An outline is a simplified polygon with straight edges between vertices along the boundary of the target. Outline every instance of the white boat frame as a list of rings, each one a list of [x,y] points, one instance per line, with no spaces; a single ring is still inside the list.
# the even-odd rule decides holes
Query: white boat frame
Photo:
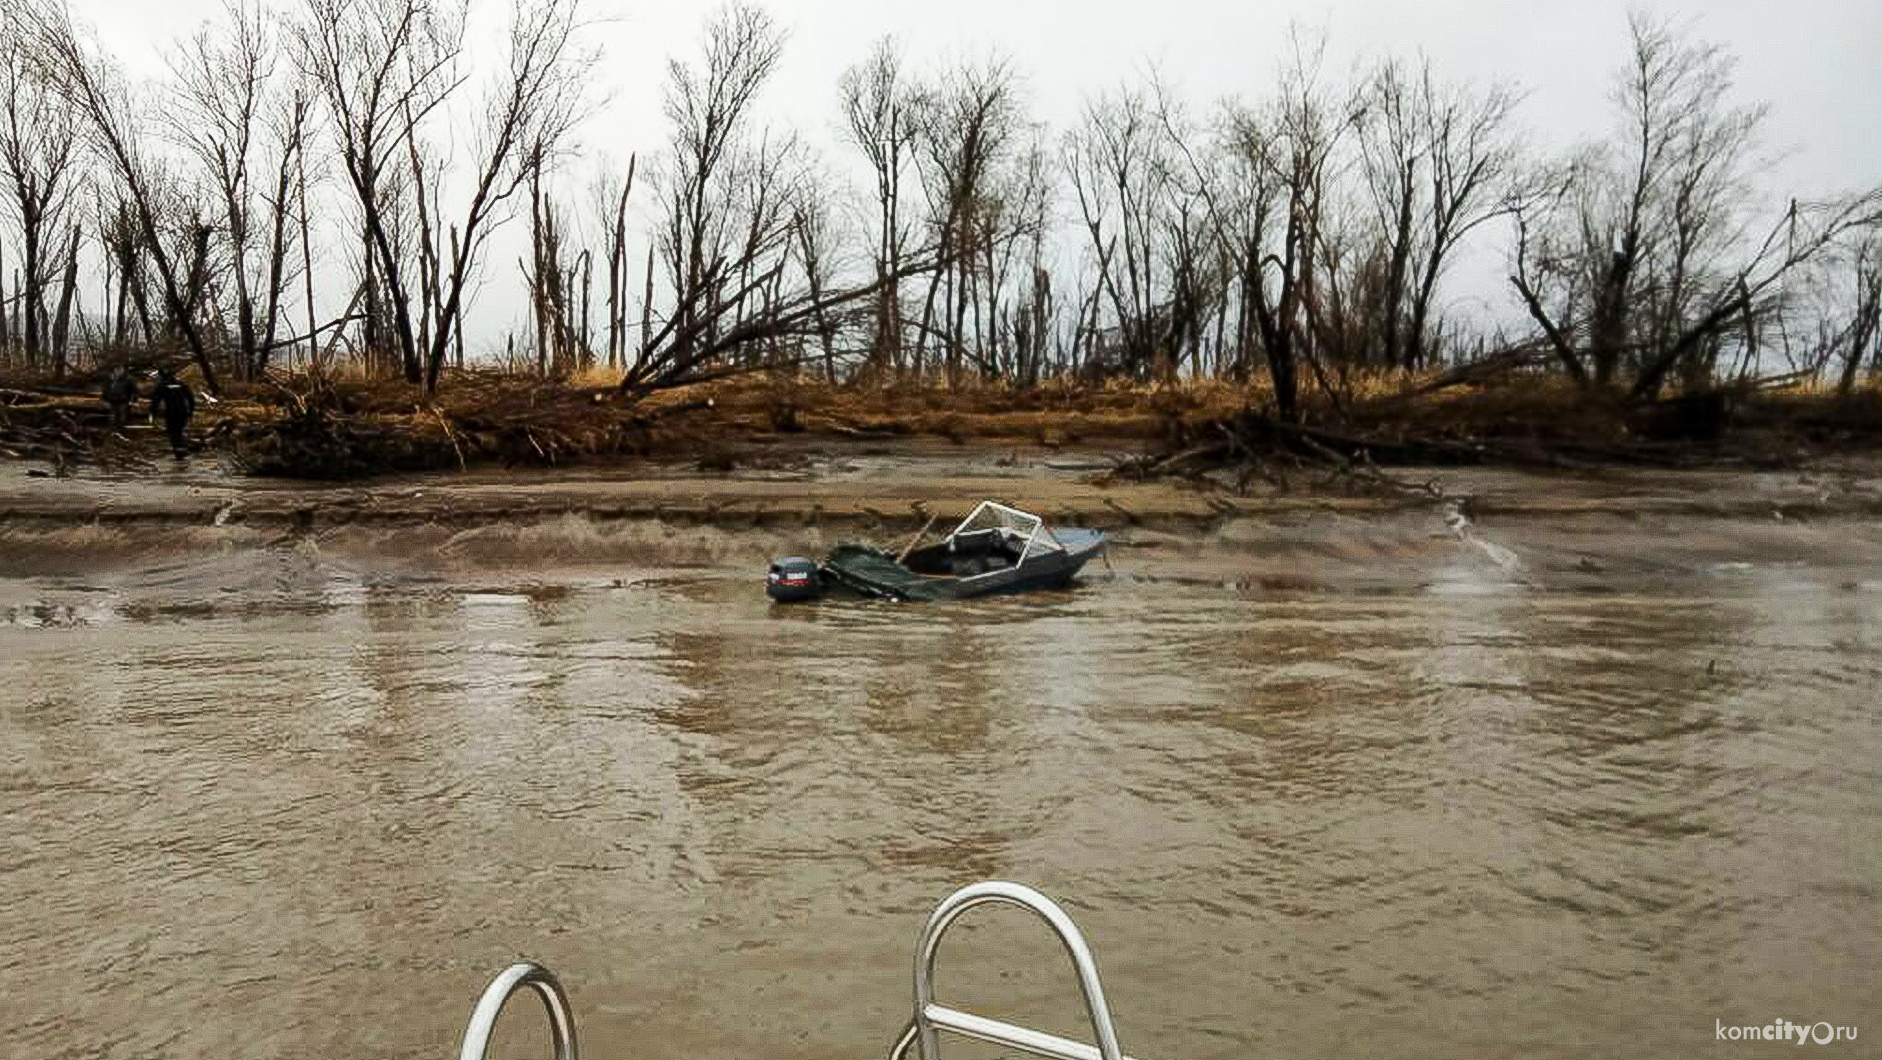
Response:
[[[982,513],[990,510],[1003,517],[1031,527],[1017,563],[1022,563],[1033,555],[1035,544],[1040,545],[1039,554],[1055,550],[1062,552],[1068,551],[1039,516],[992,501],[981,501],[970,513],[944,540],[951,544],[956,537],[967,531],[981,517]],[[996,572],[990,571],[973,577],[983,577]]]

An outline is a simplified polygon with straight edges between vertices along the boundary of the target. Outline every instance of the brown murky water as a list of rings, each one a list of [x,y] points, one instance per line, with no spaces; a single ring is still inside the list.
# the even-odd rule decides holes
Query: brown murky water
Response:
[[[1208,558],[1140,548],[1073,593],[940,607],[833,602],[793,611],[767,607],[745,551],[691,569],[563,567],[551,548],[504,566],[374,564],[305,542],[215,549],[88,578],[68,573],[0,582],[1,1053],[22,1057],[449,1056],[486,978],[519,954],[547,961],[571,986],[587,1056],[660,1060],[879,1057],[907,1015],[912,942],[929,907],[956,885],[991,876],[1029,882],[1065,901],[1093,941],[1128,1053],[1157,1060],[1290,1057],[1719,1056],[1713,1021],[1876,1024],[1882,876],[1882,577],[1872,563],[1770,565],[1760,544],[1632,570],[1522,543],[1389,548],[1360,535],[1333,576],[1311,571],[1327,550],[1300,548],[1301,578],[1169,577]],[[1079,1033],[1072,981],[1049,939],[1021,913],[974,918],[943,957],[942,993],[961,1005]],[[510,1056],[546,1054],[532,1005],[506,1018]]]

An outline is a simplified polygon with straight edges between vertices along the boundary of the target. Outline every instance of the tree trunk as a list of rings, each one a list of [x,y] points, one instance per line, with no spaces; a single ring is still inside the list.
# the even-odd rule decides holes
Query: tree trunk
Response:
[[[55,375],[62,378],[66,372],[68,364],[68,336],[73,304],[78,282],[78,254],[82,230],[74,226],[66,257],[66,265],[51,337],[52,353]]]
[[[21,205],[24,246],[24,274],[15,285],[19,309],[23,316],[23,342],[26,364],[35,370],[41,366],[42,353],[42,324],[44,317],[42,263],[43,252],[41,227],[31,203],[23,201]]]

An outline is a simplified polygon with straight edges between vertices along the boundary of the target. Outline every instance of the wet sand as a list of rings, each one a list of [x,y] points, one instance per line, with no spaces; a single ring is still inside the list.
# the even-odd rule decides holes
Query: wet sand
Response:
[[[20,1056],[449,1056],[481,984],[519,954],[544,959],[568,981],[590,1058],[880,1057],[907,1015],[912,944],[929,907],[955,886],[982,877],[1018,878],[1064,900],[1095,945],[1127,1053],[1146,1058],[1711,1056],[1713,1021],[1874,1023],[1880,949],[1882,538],[1864,475],[1552,477],[1443,473],[1447,503],[1312,497],[1236,499],[1233,513],[1173,486],[1099,488],[1074,468],[986,465],[916,482],[917,454],[789,479],[657,473],[413,479],[332,490],[231,480],[200,468],[150,481],[6,478],[0,492],[1,967],[8,977],[0,1040]],[[843,601],[776,609],[757,587],[762,559],[848,536],[906,532],[913,499],[940,510],[982,487],[1021,503],[1040,496],[1116,531],[1112,559],[1071,592],[928,608]],[[1084,1036],[1063,958],[1022,915],[972,919],[942,960],[942,994],[966,1007]],[[519,1004],[500,1055],[542,1055],[540,1016]],[[950,1041],[950,1057],[995,1055]]]
[[[1285,492],[1266,487],[1249,497],[1196,488],[1177,479],[1151,483],[1107,481],[1103,473],[1134,448],[1131,442],[1080,449],[953,445],[937,440],[908,439],[870,445],[795,444],[770,455],[769,468],[705,474],[689,463],[652,463],[553,470],[487,470],[385,477],[355,484],[331,485],[240,477],[209,458],[163,463],[156,472],[109,474],[88,469],[60,478],[29,462],[0,463],[0,528],[80,524],[328,527],[353,523],[462,525],[578,514],[599,520],[654,519],[738,528],[815,525],[882,527],[919,526],[930,512],[963,514],[980,497],[1002,497],[1063,523],[1107,527],[1206,528],[1234,518],[1311,511],[1369,514],[1460,501],[1474,514],[1547,519],[1605,513],[1623,516],[1685,515],[1733,518],[1882,516],[1882,463],[1854,459],[1805,472],[1615,470],[1572,473],[1473,468],[1393,469],[1390,475],[1414,490],[1358,496],[1322,475],[1300,473]]]

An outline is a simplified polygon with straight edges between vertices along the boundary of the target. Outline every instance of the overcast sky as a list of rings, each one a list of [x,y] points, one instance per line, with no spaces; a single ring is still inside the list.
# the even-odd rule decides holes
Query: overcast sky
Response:
[[[1343,71],[1354,59],[1386,53],[1430,55],[1441,73],[1455,79],[1511,78],[1530,90],[1520,117],[1540,142],[1558,151],[1610,128],[1609,79],[1627,51],[1626,16],[1634,8],[1670,18],[1700,38],[1724,44],[1740,58],[1740,98],[1771,105],[1767,136],[1775,179],[1804,198],[1882,182],[1882,0],[1691,0],[1638,4],[1614,0],[1419,0],[1337,0],[1331,3],[1237,0],[929,0],[769,0],[764,5],[790,34],[784,63],[765,108],[817,142],[835,144],[837,75],[886,33],[899,37],[915,70],[953,59],[1006,54],[1023,73],[1035,115],[1060,130],[1076,118],[1082,97],[1156,66],[1195,103],[1229,95],[1260,96],[1273,85],[1290,21],[1328,34],[1330,69]],[[602,74],[609,103],[583,133],[587,158],[653,153],[660,145],[659,104],[667,57],[692,55],[713,2],[588,0],[600,22],[591,35],[605,50]],[[164,46],[222,10],[223,0],[70,0],[133,71],[156,73]],[[504,0],[476,0],[484,8],[500,8]]]

